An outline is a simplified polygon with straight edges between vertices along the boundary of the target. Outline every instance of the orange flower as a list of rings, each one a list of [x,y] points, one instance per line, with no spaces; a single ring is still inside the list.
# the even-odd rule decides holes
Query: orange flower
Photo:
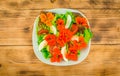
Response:
[[[46,25],[51,26],[52,24],[50,20],[47,20],[45,23]]]
[[[48,18],[48,20],[53,20],[54,19],[54,15],[50,12],[49,12],[46,14]]]
[[[43,13],[41,13],[40,16],[41,22],[45,23],[43,22],[45,22],[47,18],[45,14]]]
[[[41,22],[42,22],[48,26],[51,26],[52,25],[51,21],[54,19],[54,15],[52,13],[48,12],[49,13],[44,14],[46,13],[41,13],[40,16]]]

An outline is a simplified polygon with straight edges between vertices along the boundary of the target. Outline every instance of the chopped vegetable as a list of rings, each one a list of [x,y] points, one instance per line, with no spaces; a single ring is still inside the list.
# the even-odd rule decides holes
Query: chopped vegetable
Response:
[[[50,28],[51,27],[44,25],[46,24],[41,24],[40,26],[39,24],[40,31],[41,29],[48,30],[49,32]]]
[[[71,38],[72,42],[74,40],[79,41],[79,36],[75,35]]]
[[[69,14],[67,17],[67,21],[65,27],[65,28],[69,28],[71,24],[72,20],[71,16]]]
[[[78,30],[78,26],[74,24],[73,24],[71,28],[72,33],[75,34],[76,34],[76,33]]]
[[[63,57],[63,58],[67,63],[68,59],[66,57],[67,51],[66,46],[65,46],[61,48],[61,53]]]
[[[51,34],[52,32],[55,36],[57,34],[57,30],[55,26],[53,25],[51,27],[50,25]]]
[[[40,29],[42,30],[38,31],[38,35],[44,34],[48,34],[49,31],[48,30]]]

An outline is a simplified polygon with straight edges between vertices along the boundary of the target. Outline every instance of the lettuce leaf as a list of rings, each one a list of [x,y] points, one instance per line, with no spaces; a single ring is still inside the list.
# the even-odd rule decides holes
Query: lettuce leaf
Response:
[[[90,39],[91,39],[93,35],[91,31],[89,30],[91,29],[85,29],[84,32],[84,38],[86,43],[88,43]]]
[[[72,23],[75,23],[75,17],[73,13],[69,11],[67,11],[65,15],[67,19],[67,15],[70,15],[72,18]]]
[[[41,50],[42,54],[43,55],[45,59],[52,57],[51,56],[50,52],[46,49],[48,48],[46,47]]]
[[[77,54],[80,55],[81,52],[79,50]]]
[[[65,16],[67,21],[67,16],[70,15],[72,19],[71,23],[69,27],[70,29],[73,23],[75,23],[75,17],[72,12],[68,11],[65,13]]]
[[[41,34],[41,35],[37,37],[38,41],[38,45],[44,40],[45,34]]]

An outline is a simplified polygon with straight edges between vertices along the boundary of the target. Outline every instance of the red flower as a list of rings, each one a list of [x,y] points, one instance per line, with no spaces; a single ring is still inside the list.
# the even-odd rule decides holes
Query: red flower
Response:
[[[72,32],[70,30],[66,29],[64,30],[62,30],[59,35],[57,39],[57,42],[61,47],[65,45],[64,44],[70,41],[72,36]]]
[[[66,57],[70,60],[77,60],[78,58],[78,54],[77,56],[78,52],[79,51],[84,48],[85,48],[87,44],[85,42],[83,37],[81,35],[79,38],[79,41],[74,40],[73,42],[72,40],[72,44],[70,44],[68,53],[67,53]]]
[[[52,54],[51,61],[52,62],[60,62],[62,59],[63,58],[61,53],[59,49],[60,48],[55,47],[57,48],[54,48],[51,54]]]
[[[78,58],[77,54],[71,53],[67,54],[66,56],[69,60],[73,60],[74,61],[78,60]]]
[[[88,23],[87,25],[87,20],[85,18],[81,17],[79,17],[79,16],[75,18],[75,20],[77,24],[81,24],[86,27],[89,28]]]
[[[64,25],[64,20],[62,19],[58,19],[56,23],[58,24],[56,25]]]
[[[81,35],[79,38],[80,45],[78,46],[82,49],[86,47],[87,46],[86,42],[85,42],[83,37]]]
[[[45,39],[48,43],[49,46],[54,46],[56,43],[56,36],[54,35],[48,34],[45,38]]]
[[[65,30],[65,26],[63,25],[57,25],[57,29],[61,32],[61,31]]]

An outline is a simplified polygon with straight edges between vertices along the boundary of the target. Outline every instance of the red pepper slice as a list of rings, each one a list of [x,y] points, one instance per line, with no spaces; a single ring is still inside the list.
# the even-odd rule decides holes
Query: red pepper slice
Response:
[[[75,34],[78,30],[78,26],[75,24],[73,24],[71,28],[72,33]]]

